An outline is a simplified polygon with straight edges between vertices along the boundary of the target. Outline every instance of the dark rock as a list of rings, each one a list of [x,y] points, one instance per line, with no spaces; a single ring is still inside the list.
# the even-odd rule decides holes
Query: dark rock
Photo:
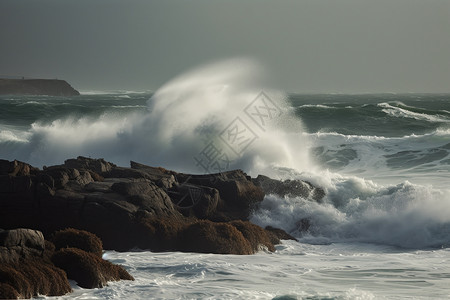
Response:
[[[104,181],[104,177],[95,172],[91,170],[88,170],[88,171],[90,174],[92,179],[97,182],[101,182]]]
[[[240,219],[244,220],[248,219],[250,212],[255,206],[263,200],[264,196],[263,190],[259,187],[254,185],[250,177],[240,170],[235,170],[221,173],[204,175],[195,175],[177,174],[176,176],[178,183],[196,185],[210,187],[218,190],[220,198],[217,209],[216,215],[226,220]]]
[[[104,260],[96,255],[76,248],[63,248],[56,252],[55,253],[52,258],[52,262],[58,267],[64,270],[67,274],[68,278],[75,280],[81,288],[99,288],[107,285],[107,281],[128,280],[135,280],[126,270],[121,267]]]
[[[21,176],[27,176],[37,174],[35,173],[39,170],[38,169],[33,167],[28,164],[15,160],[14,161],[0,160],[0,175]]]
[[[48,176],[52,178],[53,179],[54,187],[57,188],[62,188],[68,183],[70,179],[74,179],[79,176],[79,172],[75,169],[71,169],[63,167],[56,166],[54,167],[46,168],[40,175],[41,177]]]
[[[160,187],[165,189],[169,189],[173,186],[176,181],[174,175],[170,172],[162,168],[157,168],[149,166],[132,161],[130,163],[132,169],[140,170],[141,171],[145,172],[149,179],[156,183]]]
[[[125,251],[136,247],[158,251],[207,251],[212,248],[213,253],[253,253],[263,246],[270,250],[277,241],[276,235],[267,232],[255,225],[246,222],[222,223],[237,220],[247,220],[250,213],[264,198],[263,188],[256,186],[249,176],[240,170],[208,175],[188,175],[131,162],[132,168],[119,167],[104,160],[79,157],[75,159],[67,159],[63,165],[46,167],[41,171],[30,167],[29,175],[16,175],[27,174],[26,167],[18,167],[19,171],[13,177],[10,172],[12,162],[0,161],[0,170],[5,170],[0,177],[0,227],[9,228],[26,227],[40,230],[47,236],[66,228],[73,228],[90,232],[98,236],[102,240],[104,248]],[[287,190],[293,187],[295,191],[308,191],[309,195],[318,189],[300,181],[303,189],[299,189],[297,184],[275,181],[276,185],[281,186]],[[196,231],[202,234],[200,238],[206,238],[197,248],[185,239],[191,235],[192,241],[200,239],[192,237]],[[82,247],[78,244],[67,244],[63,246],[58,244],[56,248],[65,247]],[[197,223],[198,219],[210,220],[205,223]],[[230,243],[230,248],[226,249],[225,243]],[[244,246],[243,250],[236,250],[240,246]]]
[[[42,260],[28,259],[17,263],[0,265],[0,299],[23,298],[29,298],[40,295],[55,296],[65,295],[72,290],[64,271],[58,268],[53,265]]]
[[[185,228],[180,235],[178,246],[180,250],[188,252],[210,253],[221,254],[252,254],[255,252],[250,243],[236,227],[227,223],[217,223],[205,220],[193,223]]]
[[[70,285],[64,272],[50,263],[45,252],[46,243],[41,232],[29,229],[16,229],[12,230],[0,230],[0,298],[14,298],[23,297],[28,298],[40,295],[54,296],[59,295],[63,295],[71,291]]]
[[[185,216],[194,216],[198,218],[205,219],[213,217],[217,210],[217,208],[220,198],[218,190],[210,187],[192,185],[188,184],[184,184],[180,185],[174,185],[172,189],[168,191],[176,208]]]
[[[271,252],[275,251],[274,243],[270,238],[267,232],[262,228],[258,226],[247,221],[236,220],[229,223],[238,229],[249,242],[252,248],[253,252],[256,252],[260,250],[266,249]],[[276,245],[279,241],[275,243]]]
[[[283,230],[278,228],[275,228],[271,226],[268,226],[264,229],[267,231],[273,234],[277,239],[282,240],[293,240],[297,241],[298,240]]]
[[[81,94],[77,91],[64,80],[52,79],[0,79],[0,95],[12,94],[21,95],[40,95],[63,96],[72,96],[79,95]]]
[[[21,176],[17,177],[9,175],[0,175],[0,194],[5,193],[14,193],[24,195],[29,195],[30,190],[32,190],[33,184],[32,178],[29,176]]]
[[[65,167],[77,169],[82,170],[89,170],[98,174],[100,174],[108,172],[112,170],[112,168],[116,167],[117,166],[113,164],[104,160],[105,159],[93,159],[80,156],[75,159],[69,159],[65,161],[64,165]]]
[[[151,249],[154,251],[178,251],[179,249],[178,242],[179,236],[184,229],[190,224],[188,220],[184,219],[164,218],[159,218],[149,217],[145,215],[142,215],[139,221],[141,225],[138,231],[133,232],[129,234],[136,234],[136,237],[139,237],[139,244],[136,245],[142,249]]]
[[[259,175],[256,179],[252,179],[254,183],[262,188],[266,194],[275,194],[282,197],[286,196],[291,197],[311,198],[317,201],[319,201],[326,195],[323,189],[315,187],[310,183],[306,181],[296,180],[287,180],[283,181],[272,179],[268,177],[263,175]]]
[[[83,230],[79,230],[70,228],[64,230],[58,231],[53,235],[52,241],[55,247],[55,250],[58,250],[62,248],[77,248],[96,255],[102,258],[103,249],[102,245],[102,241],[95,235],[89,232]]]
[[[24,259],[36,256],[41,257],[45,248],[45,244],[43,235],[40,231],[28,229],[16,229],[12,230],[0,230],[0,262],[5,263],[16,262],[20,259]]]
[[[174,216],[178,214],[173,205],[171,200],[165,191],[152,182],[144,179],[145,180],[137,180],[129,182],[119,182],[115,183],[111,186],[111,190],[127,197],[127,201],[136,205],[139,209],[146,210],[152,214],[161,217]]]
[[[9,284],[5,283],[0,283],[0,299],[18,299],[19,297],[19,293],[14,287]]]

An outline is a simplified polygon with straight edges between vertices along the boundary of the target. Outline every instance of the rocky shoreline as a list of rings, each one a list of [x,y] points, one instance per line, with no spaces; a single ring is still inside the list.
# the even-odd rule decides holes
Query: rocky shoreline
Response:
[[[41,170],[23,162],[0,160],[0,228],[7,230],[26,228],[49,240],[43,244],[52,248],[50,241],[56,246],[57,252],[37,257],[47,257],[46,263],[52,262],[55,268],[62,268],[70,279],[82,280],[82,276],[74,277],[79,271],[66,271],[75,261],[91,260],[94,265],[103,265],[99,246],[93,255],[88,247],[80,247],[80,240],[85,240],[90,235],[98,237],[103,248],[119,251],[125,251],[137,248],[154,251],[177,251],[224,254],[252,254],[260,250],[273,251],[281,239],[295,239],[284,231],[274,228],[262,228],[247,221],[250,213],[264,198],[265,194],[293,195],[320,201],[324,195],[323,190],[303,181],[278,181],[261,175],[253,179],[240,170],[204,175],[191,175],[131,162],[130,168],[119,167],[102,159],[79,158],[66,160],[62,165],[46,167]],[[11,251],[6,244],[0,244],[5,249],[1,258],[14,264],[27,264],[27,257],[6,258]],[[132,279],[131,275],[116,270],[113,276],[106,280]],[[67,245],[61,247],[54,238],[65,232]],[[0,284],[9,284],[2,274]],[[110,270],[115,268],[110,266],[96,268]],[[59,294],[65,294],[69,290],[62,288]],[[0,298],[7,297],[0,288]],[[21,296],[29,298],[30,294],[22,294],[16,289]],[[85,287],[101,287],[104,283]],[[44,247],[42,253],[51,251]]]

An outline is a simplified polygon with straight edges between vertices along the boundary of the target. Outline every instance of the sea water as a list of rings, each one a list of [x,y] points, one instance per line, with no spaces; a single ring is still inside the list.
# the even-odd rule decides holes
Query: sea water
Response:
[[[39,167],[62,163],[65,159],[81,155],[96,158],[100,157],[122,166],[128,166],[130,160],[185,172],[206,173],[214,171],[198,161],[212,144],[222,162],[214,165],[220,171],[241,168],[253,177],[262,174],[279,179],[303,179],[323,188],[327,195],[319,202],[312,199],[268,195],[252,213],[250,220],[261,226],[269,225],[281,228],[298,238],[299,242],[285,241],[272,253],[261,252],[251,256],[219,255],[171,252],[159,253],[138,250],[124,253],[105,251],[104,258],[124,266],[137,280],[112,282],[105,289],[81,289],[73,281],[74,293],[60,298],[95,299],[348,299],[444,299],[450,297],[450,190],[448,186],[450,166],[450,94],[370,94],[360,95],[320,94],[311,95],[282,93],[262,83],[259,70],[254,64],[243,61],[230,61],[198,69],[178,77],[154,92],[85,92],[77,97],[19,96],[0,96],[0,159],[21,160]],[[310,222],[307,230],[301,223],[306,219]]]

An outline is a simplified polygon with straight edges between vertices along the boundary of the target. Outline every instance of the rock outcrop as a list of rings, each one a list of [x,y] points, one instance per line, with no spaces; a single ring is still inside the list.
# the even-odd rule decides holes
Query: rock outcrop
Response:
[[[55,253],[52,257],[52,262],[58,267],[62,269],[67,273],[67,277],[76,281],[79,286],[85,288],[100,288],[106,286],[108,281],[129,280],[135,280],[126,270],[121,267],[103,259],[92,253],[75,248],[63,248],[55,252]]]
[[[260,250],[273,251],[281,239],[296,239],[282,230],[270,227],[264,229],[247,221],[253,209],[257,208],[265,194],[307,198],[312,201],[321,201],[325,191],[307,182],[298,180],[280,181],[263,176],[252,179],[241,170],[205,175],[189,175],[132,162],[130,168],[119,167],[102,159],[79,158],[66,160],[62,165],[45,167],[41,170],[23,162],[0,160],[0,227],[8,230],[0,229],[0,298],[27,298],[39,295],[62,295],[71,291],[67,278],[77,281],[81,287],[90,288],[104,287],[110,280],[134,280],[126,270],[102,259],[103,248],[123,251],[138,248],[156,251],[182,251],[224,254],[252,254]],[[308,220],[301,220],[301,228],[307,230],[310,225]]]
[[[308,199],[312,199],[316,201],[320,202],[325,195],[324,189],[315,186],[309,182],[305,181],[297,180],[289,180],[281,181],[273,179],[263,175],[260,175],[252,181],[258,186],[261,187],[266,194],[275,194],[282,197],[288,196],[291,197],[299,197]]]
[[[64,80],[52,79],[0,79],[0,95],[4,95],[8,94],[15,95],[39,95],[62,96],[71,96],[80,95],[80,93],[71,86]]]
[[[124,268],[102,259],[101,240],[91,233],[73,229],[69,229],[57,232],[53,238],[58,247],[54,246],[51,242],[44,240],[43,234],[37,230],[25,229],[16,229],[12,230],[0,230],[0,299],[6,299],[29,298],[40,295],[55,296],[67,294],[71,289],[68,279],[73,279],[83,288],[96,288],[105,286],[108,281],[127,280],[135,280]],[[70,249],[66,246],[74,246]]]
[[[46,295],[50,296],[63,295],[71,291],[71,288],[66,275],[64,271],[56,267],[49,261],[49,256],[45,254],[46,244],[42,233],[38,231],[29,229],[17,229],[13,230],[0,230],[0,299],[30,298],[39,295]]]
[[[9,229],[23,227],[42,231],[47,237],[62,229],[71,228],[88,231],[100,237],[105,248],[123,251],[135,248],[148,249],[155,251],[188,251],[235,254],[250,254],[263,249],[274,251],[274,244],[279,242],[278,236],[288,236],[266,230],[246,222],[252,210],[256,208],[264,198],[265,193],[276,193],[307,197],[319,202],[324,192],[310,183],[299,181],[283,182],[260,176],[256,179],[252,179],[240,170],[204,175],[189,175],[132,162],[130,168],[119,167],[102,159],[79,157],[75,159],[68,159],[61,165],[44,167],[42,171],[22,162],[0,160],[0,227]],[[86,250],[81,244],[73,245],[60,240],[54,241],[57,249],[65,247],[76,247]],[[87,237],[71,236],[70,240],[81,240]],[[203,233],[198,237],[194,237],[196,233]],[[234,246],[224,247],[227,243]]]

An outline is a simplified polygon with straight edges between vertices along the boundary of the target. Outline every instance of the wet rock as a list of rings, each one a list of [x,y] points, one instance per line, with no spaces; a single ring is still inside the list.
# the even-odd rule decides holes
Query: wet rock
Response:
[[[251,212],[264,198],[263,186],[258,186],[241,170],[205,175],[188,175],[131,162],[132,168],[122,168],[101,159],[80,157],[76,159],[67,159],[63,165],[46,167],[44,170],[30,171],[28,176],[13,176],[8,173],[12,162],[0,161],[0,169],[5,169],[0,177],[0,227],[7,228],[26,227],[40,230],[47,236],[66,228],[86,230],[98,236],[102,240],[104,248],[124,251],[137,247],[159,251],[175,250],[196,251],[194,247],[184,242],[185,234],[190,237],[195,231],[203,233],[209,238],[197,248],[202,252],[212,249],[217,253],[253,253],[262,246],[273,251],[273,244],[278,242],[275,235],[271,234],[255,225],[245,222],[223,223],[238,220],[247,220]],[[281,182],[260,177],[256,184],[274,183],[281,192],[300,193],[311,195],[318,189],[303,182]],[[226,241],[230,242],[233,250],[225,250]],[[237,250],[238,245],[244,246],[243,250]],[[199,220],[209,220],[204,223],[198,223]],[[66,244],[70,247],[78,246],[74,244]]]
[[[254,253],[260,250],[265,249],[272,252],[275,251],[274,243],[273,243],[268,234],[264,229],[258,226],[247,221],[236,220],[229,223],[238,229],[249,242]]]
[[[250,243],[236,227],[227,223],[217,223],[205,220],[196,222],[188,226],[183,230],[179,239],[179,249],[183,251],[190,252],[225,254],[253,254],[254,252]]]
[[[50,263],[45,253],[46,244],[42,233],[38,231],[29,229],[16,229],[12,230],[0,230],[0,299],[17,298],[29,298],[40,295],[46,295],[50,296],[63,295],[71,291],[70,285],[64,272]]]
[[[73,248],[77,248],[96,255],[102,257],[103,250],[102,241],[95,235],[89,232],[83,230],[79,230],[71,228],[67,228],[56,232],[53,237],[52,240],[56,250],[69,247]]]
[[[262,188],[266,194],[275,194],[281,197],[286,197],[284,196],[293,197],[310,198],[319,201],[326,195],[323,189],[316,187],[310,183],[306,181],[296,180],[288,180],[282,181],[273,179],[263,175],[259,175],[256,179],[253,179],[253,182],[258,186]]]
[[[76,281],[80,287],[87,288],[100,288],[106,286],[108,281],[129,280],[135,280],[124,268],[106,261],[94,254],[75,248],[64,248],[56,251],[52,258],[52,262],[58,267],[64,270],[67,274],[68,278]]]
[[[271,226],[268,226],[264,229],[274,235],[277,239],[282,240],[293,240],[297,241],[297,239],[283,230],[278,228],[275,228]]]
[[[65,272],[51,264],[40,259],[27,259],[17,263],[3,264],[0,265],[0,299],[12,299],[37,297],[38,295],[55,296],[59,296],[64,295],[72,291]]]
[[[209,187],[218,190],[220,199],[218,204],[216,213],[214,219],[226,221],[227,220],[239,219],[246,220],[254,207],[263,200],[264,196],[263,190],[252,182],[251,178],[245,174],[241,169],[232,171],[214,174],[200,175],[195,175],[177,174],[176,177],[178,182],[186,184],[190,184]]]
[[[15,229],[13,230],[0,230],[0,262],[4,263],[11,262],[16,262],[20,259],[29,258],[35,256],[41,257],[45,248],[45,244],[43,235],[40,231],[28,229]]]
[[[181,185],[174,185],[172,189],[168,191],[175,206],[183,215],[196,217],[202,219],[207,219],[212,217],[216,214],[218,205],[220,198],[218,190],[210,187],[192,185],[188,184],[183,184]]]

